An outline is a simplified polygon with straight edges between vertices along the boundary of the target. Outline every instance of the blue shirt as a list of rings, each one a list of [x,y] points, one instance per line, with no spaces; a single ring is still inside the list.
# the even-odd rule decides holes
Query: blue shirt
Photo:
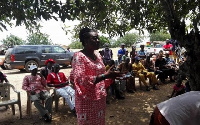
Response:
[[[120,61],[121,60],[123,55],[125,55],[126,50],[125,47],[122,51],[122,49],[118,50],[118,54],[116,55],[121,55]]]
[[[146,55],[146,51],[144,51],[146,50],[142,51],[141,50],[137,52],[138,56],[142,56]]]

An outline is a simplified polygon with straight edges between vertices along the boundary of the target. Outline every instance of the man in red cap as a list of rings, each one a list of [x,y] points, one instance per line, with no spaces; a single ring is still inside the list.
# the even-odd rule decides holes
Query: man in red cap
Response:
[[[48,75],[49,74],[53,72],[53,66],[55,63],[56,62],[52,59],[49,59],[45,61],[45,67],[41,69],[40,74],[44,76],[45,78],[46,80]]]

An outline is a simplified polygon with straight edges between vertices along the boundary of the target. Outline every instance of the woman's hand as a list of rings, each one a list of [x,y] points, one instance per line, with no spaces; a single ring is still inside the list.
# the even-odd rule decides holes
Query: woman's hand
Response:
[[[114,65],[112,65],[107,71],[105,74],[105,78],[111,78],[122,77],[123,74],[118,71],[113,71]]]

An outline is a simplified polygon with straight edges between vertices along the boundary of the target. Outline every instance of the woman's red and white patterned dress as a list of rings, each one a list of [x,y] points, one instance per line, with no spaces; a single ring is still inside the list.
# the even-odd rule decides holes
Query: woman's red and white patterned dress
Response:
[[[104,73],[105,73],[105,67],[103,63],[102,58],[99,53],[98,54],[95,50],[95,56],[96,54],[97,58],[95,61],[87,57],[81,52],[76,52],[73,57],[73,61],[72,65],[73,69],[71,74],[73,74],[73,78],[75,86],[75,92],[76,90],[75,97],[75,105],[77,113],[78,124],[81,125],[105,125],[105,119],[106,99],[106,88],[112,83],[112,79],[107,79],[100,82],[94,85],[95,77]]]

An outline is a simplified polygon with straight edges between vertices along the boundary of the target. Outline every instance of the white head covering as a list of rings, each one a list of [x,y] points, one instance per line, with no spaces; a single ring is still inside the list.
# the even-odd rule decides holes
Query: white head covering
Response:
[[[37,66],[35,65],[31,65],[29,69],[30,70],[37,69]]]

